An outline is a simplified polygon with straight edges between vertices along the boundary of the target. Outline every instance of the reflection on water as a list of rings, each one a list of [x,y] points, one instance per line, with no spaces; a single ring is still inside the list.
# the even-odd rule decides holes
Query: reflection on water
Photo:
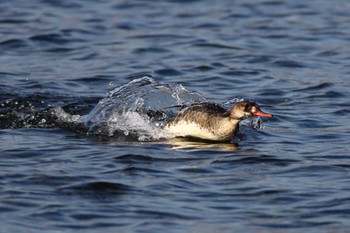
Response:
[[[234,151],[239,149],[239,148],[238,144],[232,143],[224,143],[212,142],[208,141],[185,138],[175,138],[171,139],[167,139],[169,140],[165,141],[171,145],[171,149],[178,150],[184,149],[186,151],[193,151],[205,149],[221,150],[226,151]]]

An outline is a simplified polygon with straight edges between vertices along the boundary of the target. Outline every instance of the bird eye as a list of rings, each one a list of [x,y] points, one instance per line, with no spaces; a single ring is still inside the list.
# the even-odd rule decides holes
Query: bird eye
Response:
[[[251,105],[247,105],[245,108],[245,112],[251,112],[253,108],[253,106]]]

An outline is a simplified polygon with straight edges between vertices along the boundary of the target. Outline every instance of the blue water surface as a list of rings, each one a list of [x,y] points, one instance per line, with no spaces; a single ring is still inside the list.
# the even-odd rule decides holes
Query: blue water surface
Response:
[[[59,0],[44,1],[4,0],[0,5],[0,232],[310,232],[347,232],[350,226],[350,128],[349,124],[350,104],[350,2],[339,0],[330,1],[232,0],[213,1],[205,0],[182,1],[178,0],[151,1]],[[230,143],[214,143],[180,140],[160,140],[142,141],[132,138],[107,138],[87,134],[76,125],[57,123],[57,109],[63,109],[68,115],[83,116],[89,113],[98,102],[106,96],[107,91],[133,79],[133,73],[150,72],[159,82],[181,84],[186,88],[203,94],[206,99],[219,103],[235,98],[253,99],[267,112],[274,114],[272,119],[264,120],[264,130],[257,130],[247,127]]]

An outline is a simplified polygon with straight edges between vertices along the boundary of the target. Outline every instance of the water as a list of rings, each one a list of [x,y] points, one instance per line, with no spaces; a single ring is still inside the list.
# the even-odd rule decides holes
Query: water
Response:
[[[211,2],[203,0],[193,1],[26,1],[1,1],[0,32],[0,139],[1,151],[0,188],[1,232],[253,232],[346,232],[350,226],[349,114],[350,72],[349,42],[350,3],[346,1],[280,1],[260,0]],[[84,125],[79,125],[101,100],[106,99],[106,93],[134,79],[130,74],[150,71],[158,82],[167,85],[182,85],[187,91],[201,93],[206,100],[221,103],[241,98],[254,100],[261,105],[262,110],[274,114],[272,119],[264,120],[264,128],[260,130],[247,127],[229,143],[210,143],[177,139],[149,140],[149,130],[141,138],[125,136],[112,138],[86,133]]]

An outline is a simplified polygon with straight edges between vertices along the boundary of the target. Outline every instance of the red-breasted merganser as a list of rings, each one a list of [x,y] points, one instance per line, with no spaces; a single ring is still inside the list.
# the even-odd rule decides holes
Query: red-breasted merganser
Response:
[[[265,113],[261,111],[259,105],[251,101],[244,101],[240,102],[237,102],[229,111],[219,105],[214,103],[206,103],[194,104],[181,110],[175,118],[171,120],[165,125],[164,129],[176,137],[192,137],[217,141],[226,141],[232,139],[230,138],[239,132],[239,122],[244,119],[251,117],[272,117],[272,114]]]

